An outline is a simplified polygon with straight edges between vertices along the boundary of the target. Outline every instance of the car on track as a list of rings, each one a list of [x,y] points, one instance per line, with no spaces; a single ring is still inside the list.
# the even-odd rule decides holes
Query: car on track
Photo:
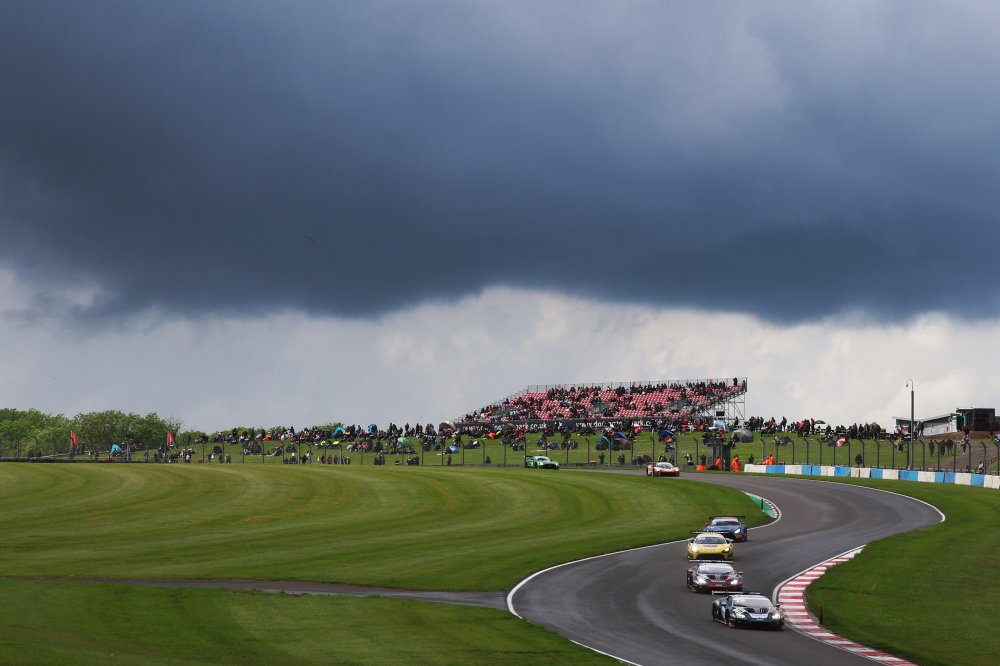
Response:
[[[647,464],[646,471],[646,476],[658,476],[665,477],[669,476],[676,477],[680,476],[680,469],[671,463],[669,462],[656,462]]]
[[[559,463],[546,456],[538,455],[534,456],[527,456],[524,463],[526,468],[547,469],[559,469]]]
[[[712,602],[712,619],[725,624],[730,628],[746,626],[759,626],[781,630],[785,619],[784,614],[779,605],[773,604],[768,597],[758,592],[749,592],[738,594],[730,594]]]
[[[691,532],[695,535],[688,540],[687,549],[688,560],[706,559],[711,560],[732,560],[734,556],[733,542],[722,535],[708,532]]]
[[[737,542],[745,542],[748,538],[748,529],[745,520],[745,516],[711,516],[703,531],[718,533]]]
[[[723,561],[700,561],[687,570],[687,587],[694,592],[724,590],[732,592],[741,592],[743,588],[743,571],[737,571],[731,563]]]

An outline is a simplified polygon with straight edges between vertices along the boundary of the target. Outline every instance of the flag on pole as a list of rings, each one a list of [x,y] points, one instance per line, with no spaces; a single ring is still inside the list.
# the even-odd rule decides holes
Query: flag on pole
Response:
[[[167,434],[167,441],[168,445],[172,445],[174,442],[174,437],[172,433],[168,431]]]
[[[77,435],[75,431],[71,431],[71,438],[72,446],[75,447],[78,445]]]

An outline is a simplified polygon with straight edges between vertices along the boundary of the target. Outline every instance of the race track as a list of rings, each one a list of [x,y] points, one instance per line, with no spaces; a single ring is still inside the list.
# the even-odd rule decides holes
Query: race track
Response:
[[[636,664],[753,664],[813,666],[873,664],[868,660],[793,631],[731,630],[711,620],[712,595],[691,593],[685,586],[686,546],[684,541],[599,557],[547,570],[523,582],[507,599],[511,609],[519,615],[593,649]],[[751,531],[749,542],[736,544],[736,567],[745,572],[745,588],[771,595],[776,585],[818,562],[886,536],[938,523],[942,518],[936,509],[911,498],[846,484],[784,478],[705,474],[684,476],[680,482],[703,482],[724,485],[765,497],[778,505],[782,516],[777,522]],[[693,529],[703,524],[707,516],[691,516]],[[652,483],[673,483],[675,479],[648,479]]]

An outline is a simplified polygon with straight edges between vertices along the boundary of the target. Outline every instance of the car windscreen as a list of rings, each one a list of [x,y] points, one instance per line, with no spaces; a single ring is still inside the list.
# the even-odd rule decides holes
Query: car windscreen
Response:
[[[729,565],[719,564],[707,564],[701,566],[698,570],[699,573],[708,574],[729,574],[734,573],[733,567]]]
[[[701,535],[695,538],[695,543],[698,544],[715,545],[719,545],[727,543],[726,539],[720,536]]]
[[[735,519],[714,519],[711,524],[714,526],[733,527],[739,526],[739,521]]]
[[[732,598],[735,605],[753,608],[771,608],[772,606],[770,600],[762,596],[736,596]]]

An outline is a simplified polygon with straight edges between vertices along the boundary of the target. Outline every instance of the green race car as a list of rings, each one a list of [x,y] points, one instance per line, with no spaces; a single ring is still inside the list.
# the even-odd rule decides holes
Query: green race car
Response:
[[[542,456],[527,456],[525,459],[525,468],[548,469],[559,469],[559,463],[546,456]]]

